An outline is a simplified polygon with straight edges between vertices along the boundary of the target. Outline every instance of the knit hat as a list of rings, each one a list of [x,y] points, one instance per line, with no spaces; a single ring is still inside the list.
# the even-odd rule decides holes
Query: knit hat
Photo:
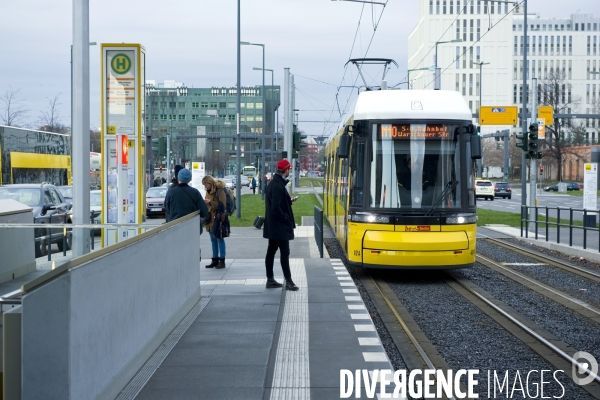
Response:
[[[288,160],[284,159],[277,163],[277,169],[283,171],[285,171],[291,168],[292,167]]]
[[[177,177],[178,177],[179,172],[181,172],[179,171],[183,169],[183,168],[185,168],[180,165],[175,165],[174,168],[174,176]]]
[[[190,182],[192,177],[191,173],[188,169],[184,168],[183,168],[179,171],[178,175],[178,179],[180,183],[188,183]]]

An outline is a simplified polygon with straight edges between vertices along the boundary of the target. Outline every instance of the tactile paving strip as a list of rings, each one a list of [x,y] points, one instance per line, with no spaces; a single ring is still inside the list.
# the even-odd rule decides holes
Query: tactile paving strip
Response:
[[[290,259],[290,266],[292,278],[300,290],[294,292],[286,290],[285,303],[275,362],[270,400],[285,400],[289,399],[300,400],[310,400],[309,342],[309,322],[308,299],[307,280],[305,267],[303,259]]]
[[[204,297],[196,304],[165,340],[152,356],[129,383],[116,399],[119,400],[127,400],[134,399],[150,379],[154,373],[178,342],[182,336],[196,319],[209,302],[211,298]]]

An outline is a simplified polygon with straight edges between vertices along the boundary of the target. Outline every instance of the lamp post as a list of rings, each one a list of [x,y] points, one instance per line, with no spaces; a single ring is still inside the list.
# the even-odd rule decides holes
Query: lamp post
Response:
[[[274,70],[272,69],[267,69],[263,68],[253,67],[253,70],[262,70],[263,72],[263,81],[264,79],[264,71],[270,71],[272,76],[271,91],[270,93],[272,94],[274,89],[273,90],[274,84]],[[277,128],[276,126],[276,122],[274,121],[272,130],[271,135],[273,135]],[[274,161],[273,158],[273,154],[271,151],[271,168],[273,168]],[[266,116],[266,112],[263,104],[263,116]],[[271,101],[273,96],[269,96]],[[264,97],[263,100],[264,102]]]
[[[407,72],[408,77],[407,78],[407,89],[411,90],[410,89],[412,85],[411,86],[410,76],[410,72],[415,71],[426,70],[430,70],[430,68],[428,67],[423,67],[425,68],[409,69]]]
[[[249,45],[258,46],[262,47],[263,62],[262,73],[262,100],[263,104],[262,111],[262,134],[263,136],[261,150],[261,164],[260,168],[261,176],[264,177],[265,151],[265,137],[264,139],[265,131],[265,76],[264,72],[265,62],[265,45],[256,43],[244,42],[240,42],[241,45]],[[260,188],[261,195],[261,199],[264,200],[264,186],[266,185],[261,185]]]
[[[441,88],[441,75],[438,70],[438,61],[437,46],[440,44],[449,43],[462,42],[462,39],[453,39],[455,40],[445,41],[439,41],[435,43],[435,58],[434,63],[435,69],[435,73],[434,90],[440,90]]]
[[[241,172],[241,148],[240,125],[241,101],[241,68],[240,66],[241,56],[240,33],[241,35],[240,20],[241,19],[240,12],[240,0],[237,0],[237,62],[236,97],[236,182],[236,218],[241,220],[241,180],[240,176]]]
[[[478,62],[473,62],[470,64],[474,65],[478,65],[480,70],[480,77],[479,96],[479,105],[481,108],[482,104],[482,85],[483,81],[482,70],[482,66],[490,64],[489,62],[482,62],[476,63]],[[478,113],[479,115],[479,111],[478,109]]]

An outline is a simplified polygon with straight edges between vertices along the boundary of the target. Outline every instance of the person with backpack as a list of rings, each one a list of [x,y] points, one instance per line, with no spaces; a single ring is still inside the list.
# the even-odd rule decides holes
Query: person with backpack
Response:
[[[252,177],[251,184],[252,189],[253,193],[254,195],[256,191],[257,182],[255,177]]]
[[[215,218],[218,212],[219,204],[222,204],[224,210],[227,210],[227,191],[224,181],[216,179],[210,175],[207,175],[201,180],[206,190],[206,195],[204,201],[208,209],[209,216],[206,221],[205,227],[209,234],[212,246],[212,262],[204,267],[209,268],[215,268],[220,269],[225,267],[226,247],[225,242],[223,237],[217,237],[213,232],[213,225],[215,222]]]

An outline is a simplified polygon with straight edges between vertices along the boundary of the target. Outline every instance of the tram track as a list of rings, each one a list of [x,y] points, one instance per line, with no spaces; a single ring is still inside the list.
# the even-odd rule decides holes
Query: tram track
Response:
[[[402,358],[408,370],[429,368],[442,369],[476,368],[484,371],[479,377],[484,380],[486,368],[500,371],[563,370],[562,380],[566,394],[563,398],[575,399],[600,398],[600,379],[585,386],[578,386],[573,382],[572,365],[578,365],[572,356],[580,350],[589,351],[590,341],[583,344],[570,332],[563,340],[560,336],[577,324],[567,318],[557,317],[554,308],[540,304],[542,310],[551,309],[542,317],[551,319],[554,323],[539,325],[540,319],[533,313],[525,312],[530,305],[539,301],[533,299],[517,304],[512,300],[521,298],[526,291],[521,290],[519,296],[512,293],[522,287],[498,272],[488,270],[487,275],[496,274],[485,289],[474,283],[464,271],[487,270],[483,265],[475,268],[448,272],[407,273],[385,272],[349,267],[355,280],[359,280],[369,296]],[[574,316],[574,309],[579,308],[590,314],[585,316],[597,328],[598,309],[579,300],[552,293],[561,298],[560,304],[571,303],[567,310]],[[494,291],[498,278],[505,284],[499,291]],[[424,360],[421,353],[430,359],[430,364]],[[487,261],[480,257],[476,265]],[[485,393],[480,391],[480,398],[486,398]],[[551,292],[557,292],[552,288],[543,288]],[[588,326],[581,332],[591,332]],[[420,346],[421,350],[416,349],[415,342]],[[493,295],[486,291],[492,289]]]

